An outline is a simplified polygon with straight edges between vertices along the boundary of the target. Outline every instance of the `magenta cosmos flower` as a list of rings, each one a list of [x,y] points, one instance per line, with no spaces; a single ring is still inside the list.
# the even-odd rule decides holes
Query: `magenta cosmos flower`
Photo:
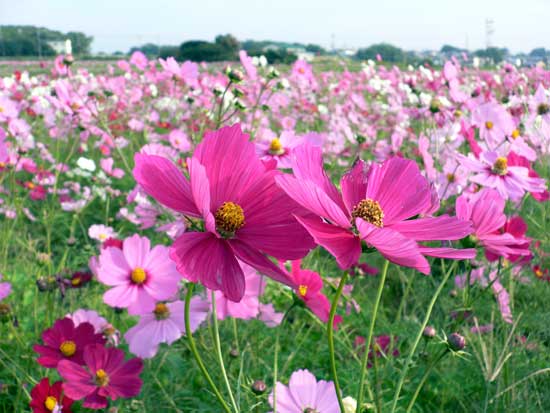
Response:
[[[518,200],[522,198],[525,192],[540,193],[544,192],[546,188],[545,180],[541,178],[533,177],[529,175],[529,169],[522,166],[513,166],[509,165],[507,157],[501,156],[493,151],[479,153],[479,160],[471,156],[469,157],[459,154],[458,156],[462,164],[475,174],[469,180],[482,186],[495,189],[505,199]]]
[[[56,368],[61,360],[67,359],[72,361],[77,364],[84,364],[83,353],[84,347],[90,344],[105,344],[102,334],[96,334],[92,324],[86,322],[79,324],[76,328],[73,321],[69,318],[63,318],[55,322],[52,328],[46,329],[42,334],[42,339],[45,345],[34,345],[33,350],[39,354],[37,361],[40,365],[49,368]]]
[[[62,382],[58,381],[51,385],[48,378],[43,378],[31,391],[31,397],[30,406],[33,412],[34,413],[72,413],[71,407],[74,401],[68,397],[64,396],[62,390]]]
[[[531,255],[528,246],[529,240],[522,236],[515,237],[512,233],[504,232],[499,231],[506,223],[506,217],[504,213],[505,201],[496,190],[486,188],[475,194],[468,196],[464,194],[457,198],[456,203],[456,213],[459,218],[472,222],[474,230],[471,238],[483,246],[488,253],[507,258],[521,256],[526,256]]]
[[[11,291],[11,284],[7,282],[0,282],[0,301],[1,301],[9,295]],[[2,280],[2,274],[0,274],[0,280]]]
[[[153,312],[147,314],[141,315],[138,324],[128,330],[124,337],[129,344],[129,348],[132,353],[142,358],[151,358],[155,356],[161,343],[171,344],[180,338],[185,331],[184,306],[184,301],[176,301],[168,303],[157,303]],[[210,309],[210,304],[206,301],[197,296],[191,298],[190,307],[190,320],[191,330],[194,332],[207,317]]]
[[[61,361],[58,366],[58,372],[65,381],[63,388],[65,394],[75,400],[84,399],[83,407],[94,409],[99,409],[107,407],[107,398],[114,400],[121,398],[130,398],[138,395],[141,389],[142,382],[139,376],[143,367],[142,359],[136,358],[124,361],[124,351],[114,348],[109,348],[96,344],[86,346],[84,354],[85,367],[79,365],[68,360]]]
[[[151,249],[149,240],[136,234],[124,240],[122,250],[115,247],[106,248],[102,250],[99,260],[98,278],[100,282],[113,287],[104,294],[103,298],[105,303],[113,307],[128,308],[129,314],[139,314],[150,312],[154,310],[156,302],[169,299],[178,291],[178,287],[181,276],[176,269],[174,262],[169,257],[168,247],[158,245]]]
[[[189,179],[169,160],[157,156],[136,154],[135,159],[134,177],[147,193],[165,206],[191,217],[200,218],[204,221],[205,232],[186,232],[175,241],[170,251],[171,258],[176,262],[178,270],[193,282],[201,281],[210,290],[221,290],[231,301],[239,301],[245,293],[245,277],[237,258],[279,282],[292,286],[292,280],[265,255],[270,255],[280,259],[297,259],[305,256],[315,244],[292,215],[301,215],[304,211],[287,196],[275,183],[276,170],[268,170],[256,155],[254,145],[238,125],[206,133],[202,143],[198,145],[192,158],[187,161]]]
[[[425,274],[430,273],[430,266],[424,255],[456,259],[473,258],[475,250],[457,250],[450,248],[435,248],[422,245],[417,241],[450,240],[460,239],[471,233],[471,223],[447,215],[410,219],[416,216],[429,213],[437,202],[434,198],[434,192],[428,182],[421,174],[415,162],[396,157],[387,160],[382,164],[374,164],[369,167],[362,161],[358,161],[355,165],[341,180],[341,195],[324,172],[321,149],[306,144],[294,149],[293,170],[294,174],[277,177],[277,182],[291,198],[318,217],[313,218],[307,217],[296,217],[318,243],[334,255],[341,268],[346,269],[358,263],[362,251],[361,240],[375,248],[388,260],[399,265],[415,268]]]
[[[301,260],[291,261],[291,276],[296,286],[295,291],[298,296],[313,313],[322,321],[326,323],[329,319],[330,307],[330,303],[327,297],[322,293],[323,281],[321,277],[318,273],[308,269],[301,269]],[[334,323],[335,327],[342,321],[342,317],[336,314]]]
[[[335,413],[340,411],[333,381],[328,382],[323,380],[317,381],[314,375],[307,370],[297,370],[290,376],[288,387],[278,381],[276,385],[277,399],[276,410],[280,413],[302,413],[306,412],[327,413]],[[273,392],[269,397],[269,402],[273,407]]]

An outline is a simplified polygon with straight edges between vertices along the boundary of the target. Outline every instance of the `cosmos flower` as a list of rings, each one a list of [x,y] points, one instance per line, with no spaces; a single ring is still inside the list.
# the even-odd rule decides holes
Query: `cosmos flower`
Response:
[[[279,282],[290,285],[292,280],[265,255],[281,259],[297,259],[305,256],[314,245],[308,234],[294,218],[293,214],[300,214],[304,212],[276,186],[274,178],[280,172],[266,169],[255,153],[254,145],[237,124],[205,135],[204,139],[197,147],[192,158],[188,158],[189,179],[171,162],[162,157],[140,154],[135,155],[134,177],[147,193],[165,206],[190,217],[201,218],[204,222],[205,232],[185,232],[172,245],[170,255],[177,265],[178,270],[193,283],[199,281],[212,290],[221,290],[231,301],[240,301],[245,292],[245,277],[237,258]]]
[[[39,355],[37,362],[41,365],[47,368],[56,368],[61,360],[70,360],[79,365],[83,364],[83,357],[84,347],[90,344],[98,343],[102,345],[106,342],[101,334],[96,334],[93,325],[87,322],[84,322],[75,327],[73,320],[69,318],[63,318],[55,322],[52,328],[46,329],[42,334],[42,340],[45,345],[34,345],[33,348]]]
[[[101,409],[107,407],[108,399],[115,400],[119,398],[129,398],[139,395],[143,381],[139,377],[143,367],[142,360],[137,357],[124,362],[124,351],[114,348],[108,348],[98,344],[93,344],[86,347],[83,357],[85,367],[68,360],[62,360],[58,366],[58,372],[65,381],[63,388],[65,394],[75,400],[84,399],[83,407],[94,409]]]
[[[472,112],[472,123],[479,127],[481,140],[482,139],[487,142],[489,148],[494,149],[504,140],[506,136],[510,136],[515,129],[515,125],[511,116],[504,107],[497,103],[493,102],[488,102],[476,107]]]
[[[156,302],[169,299],[177,292],[181,276],[176,269],[174,262],[168,257],[168,248],[162,245],[158,245],[151,249],[150,240],[137,234],[124,240],[122,250],[114,247],[102,249],[99,259],[98,280],[104,284],[113,287],[106,292],[103,297],[105,303],[113,307],[128,308],[129,314],[141,314],[150,312],[154,310]]]
[[[322,293],[323,281],[319,274],[311,270],[305,269],[301,269],[301,260],[297,260],[291,262],[291,276],[295,285],[295,291],[298,296],[306,305],[319,319],[325,323],[329,322],[330,303],[327,297]],[[337,315],[334,322],[335,328],[342,320],[342,316]]]
[[[339,407],[333,381],[328,382],[323,380],[317,381],[314,375],[307,370],[299,370],[292,373],[287,386],[280,382],[276,382],[277,402],[276,408],[278,413],[302,413],[306,412],[327,413],[335,413],[339,411]],[[273,391],[269,397],[269,402],[273,407]]]
[[[71,407],[74,402],[71,398],[63,395],[62,386],[62,382],[58,381],[50,385],[49,378],[44,378],[36,385],[35,385],[31,391],[31,400],[29,405],[32,409],[33,413],[72,413]]]
[[[474,230],[471,238],[480,244],[490,253],[507,258],[513,255],[525,256],[530,254],[529,250],[525,248],[526,241],[523,237],[517,238],[512,234],[507,232],[501,233],[500,230],[506,223],[506,217],[504,213],[505,201],[494,189],[484,189],[477,193],[472,195],[464,194],[457,198],[456,203],[456,211],[457,217],[471,222]]]
[[[475,250],[455,250],[451,248],[434,248],[421,245],[417,241],[450,240],[460,239],[471,233],[471,224],[447,215],[410,219],[419,215],[430,213],[438,203],[428,182],[421,174],[415,162],[395,157],[387,160],[382,164],[372,164],[369,169],[364,162],[358,161],[354,166],[341,180],[341,194],[324,172],[321,149],[306,144],[294,149],[293,168],[294,176],[284,175],[276,178],[277,182],[291,198],[318,217],[295,217],[308,231],[318,244],[326,248],[336,259],[341,268],[345,269],[357,264],[362,251],[361,241],[377,249],[385,258],[399,265],[415,268],[426,275],[430,272],[430,266],[424,255],[457,259],[473,258]]]
[[[256,318],[260,312],[260,304],[259,297],[264,293],[265,282],[253,267],[239,261],[245,277],[245,281],[246,285],[244,294],[240,302],[235,302],[229,299],[220,291],[215,291],[216,309],[218,319],[222,320],[229,317],[246,320]],[[207,297],[210,301],[210,292]]]
[[[101,242],[102,243],[111,238],[115,238],[116,234],[113,228],[102,224],[94,224],[89,227],[88,232],[88,236],[91,238]]]
[[[184,307],[185,303],[181,300],[167,303],[157,303],[153,312],[141,315],[138,324],[128,330],[124,336],[125,340],[129,343],[129,348],[132,353],[142,358],[151,358],[155,356],[161,343],[171,344],[180,338],[185,333]],[[209,303],[197,296],[191,298],[190,307],[190,322],[193,333],[206,319],[210,309]]]
[[[471,155],[467,157],[461,154],[457,155],[462,164],[475,174],[469,180],[482,186],[496,189],[503,199],[510,199],[516,201],[521,199],[526,192],[543,193],[546,188],[545,180],[540,178],[529,176],[529,172],[528,168],[521,166],[513,166],[509,165],[508,158],[503,156],[499,156],[495,151],[487,151],[479,153],[479,160]]]
[[[11,284],[8,282],[0,282],[0,301],[1,301],[9,295],[11,291]],[[0,281],[2,278],[2,274],[0,274]]]
[[[307,142],[315,146],[322,146],[322,140],[320,135],[313,132],[300,136],[295,135],[293,132],[287,131],[283,131],[279,137],[274,137],[268,140],[263,140],[256,143],[256,152],[260,159],[268,162],[274,160],[278,168],[289,168],[292,166],[290,156],[292,149],[306,142]]]
[[[71,319],[76,327],[85,322],[86,322],[92,325],[96,334],[103,333],[104,330],[109,324],[107,320],[99,315],[96,311],[83,309],[79,309],[71,314],[67,314],[66,317]]]

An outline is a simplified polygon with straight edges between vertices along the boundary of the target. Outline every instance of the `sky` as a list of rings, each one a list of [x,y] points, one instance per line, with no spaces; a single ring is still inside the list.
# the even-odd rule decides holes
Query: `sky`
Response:
[[[536,47],[550,48],[550,0],[413,0],[273,0],[147,0],[0,0],[0,25],[35,25],[63,31],[81,31],[94,37],[92,48],[94,52],[126,51],[133,46],[149,43],[177,45],[186,40],[213,40],[217,34],[231,33],[241,40],[245,39],[287,41],[318,44],[324,47],[351,48],[365,47],[374,43],[387,42],[408,50],[435,50],[446,44],[473,50],[486,47],[485,20],[493,20],[494,34],[489,38],[492,46],[507,47],[513,52],[528,52]]]

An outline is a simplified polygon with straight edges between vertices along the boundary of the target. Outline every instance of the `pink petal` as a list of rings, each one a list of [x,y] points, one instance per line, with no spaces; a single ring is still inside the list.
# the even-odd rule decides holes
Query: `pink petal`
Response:
[[[441,240],[455,240],[464,238],[472,232],[471,222],[448,216],[447,214],[442,216],[416,219],[398,222],[388,227],[400,233],[404,236],[418,241]]]
[[[350,214],[354,207],[361,201],[366,198],[367,188],[367,167],[364,161],[357,160],[351,170],[346,173],[342,178],[340,182],[343,199],[348,211]]]
[[[187,162],[189,170],[191,190],[195,204],[199,210],[205,222],[205,226],[207,230],[217,235],[214,217],[211,210],[210,187],[205,168],[201,165],[197,159],[193,158],[189,158]]]
[[[143,268],[148,254],[150,250],[150,240],[146,237],[140,237],[137,233],[131,237],[125,239],[123,243],[123,252],[127,262],[132,271],[134,268]]]
[[[176,211],[192,216],[201,216],[194,203],[189,183],[180,170],[169,160],[161,156],[141,154],[137,153],[134,158],[135,162],[133,173],[136,180],[148,194],[167,207]]]
[[[357,263],[361,254],[361,244],[360,239],[351,232],[342,228],[322,222],[320,219],[315,219],[303,217],[295,217],[310,234],[318,244],[322,246],[330,252],[336,259],[341,269],[345,269],[349,268]]]

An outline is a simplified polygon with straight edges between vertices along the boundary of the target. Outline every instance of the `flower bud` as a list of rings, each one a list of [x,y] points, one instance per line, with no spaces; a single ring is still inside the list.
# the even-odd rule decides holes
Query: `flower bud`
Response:
[[[255,380],[257,381],[254,381],[251,387],[252,390],[255,394],[260,395],[266,392],[267,388],[267,386],[264,381],[260,380]]]
[[[436,331],[434,327],[432,326],[426,326],[426,327],[423,331],[423,336],[426,338],[431,338],[435,337],[436,333]]]
[[[229,354],[231,358],[238,358],[240,354],[239,355],[239,351],[235,348],[233,348],[231,349]]]
[[[344,408],[344,413],[355,413],[355,412],[357,408],[357,402],[353,397],[349,396],[346,396],[342,401]]]
[[[459,351],[465,348],[466,344],[466,341],[464,337],[457,333],[452,333],[448,338],[448,344],[452,351]]]

